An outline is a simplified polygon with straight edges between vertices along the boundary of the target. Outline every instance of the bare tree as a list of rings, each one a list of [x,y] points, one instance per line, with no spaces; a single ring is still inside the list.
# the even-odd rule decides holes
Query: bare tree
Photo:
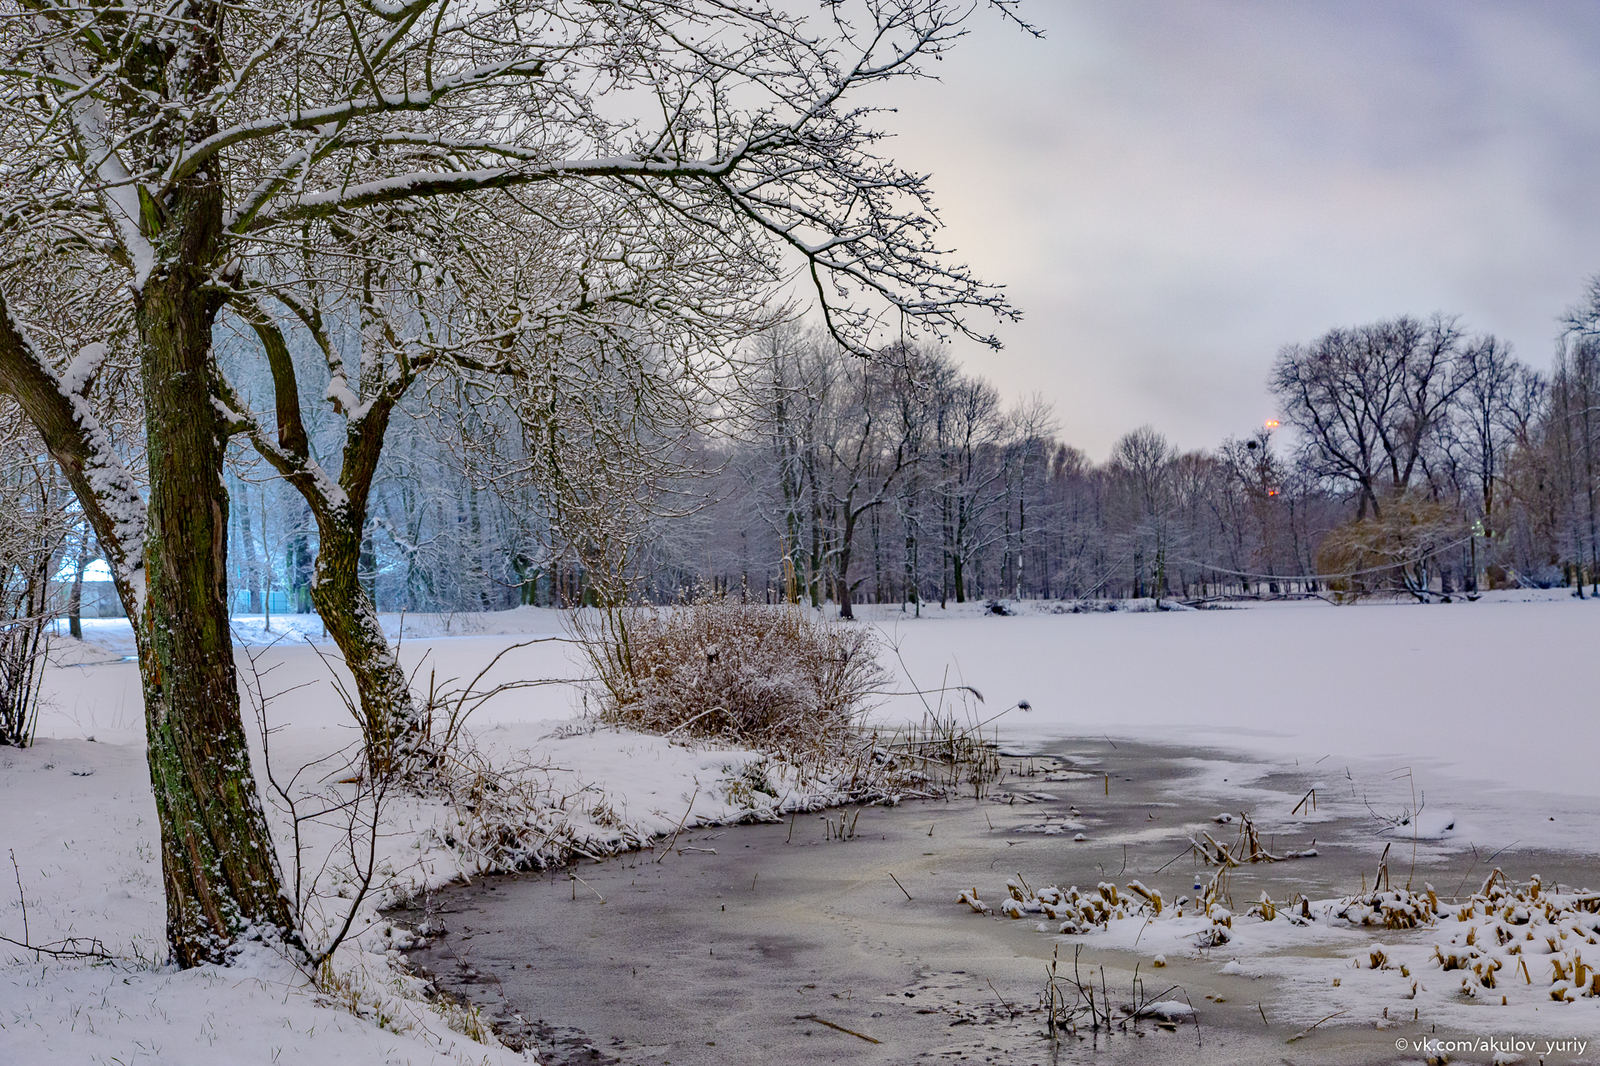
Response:
[[[1173,482],[1175,453],[1165,437],[1148,425],[1124,435],[1113,447],[1111,463],[1114,472],[1124,479],[1130,492],[1137,515],[1132,533],[1134,542],[1133,558],[1137,584],[1142,582],[1144,560],[1148,558],[1151,577],[1151,594],[1158,602],[1167,592],[1167,563],[1171,534],[1171,514],[1176,501]]]
[[[1287,419],[1303,434],[1306,460],[1324,477],[1352,484],[1358,495],[1358,520],[1371,509],[1375,517],[1381,516],[1380,495],[1403,495],[1461,392],[1476,372],[1472,363],[1462,358],[1463,333],[1454,318],[1435,314],[1426,324],[1407,316],[1353,329],[1334,329],[1308,346],[1292,345],[1281,350],[1271,372],[1270,385],[1285,406]]]
[[[222,475],[227,437],[247,426],[220,388],[211,333],[232,294],[279,277],[274,257],[310,230],[415,224],[405,205],[465,200],[535,185],[600,188],[656,205],[664,224],[692,226],[779,264],[786,255],[805,266],[837,334],[865,348],[884,307],[935,330],[962,330],[961,313],[980,306],[1008,313],[1000,297],[934,251],[926,182],[874,156],[870,112],[845,103],[867,87],[914,75],[958,35],[964,13],[928,0],[872,0],[858,16],[815,27],[763,5],[634,2],[577,10],[533,0],[490,6],[262,0],[242,10],[211,0],[191,0],[179,10],[139,1],[107,8],[61,0],[8,0],[0,12],[4,187],[0,212],[8,221],[0,328],[0,383],[18,399],[64,471],[98,537],[138,637],[174,959],[185,965],[225,959],[228,945],[252,925],[290,929],[292,921],[246,754],[225,606],[228,503]],[[21,279],[63,249],[111,279],[128,318],[145,419],[149,491],[143,491],[82,391],[105,354],[63,351],[29,334],[42,292]],[[350,417],[370,401],[347,382]]]
[[[931,398],[933,435],[937,466],[935,494],[940,511],[939,520],[946,574],[941,581],[941,602],[951,593],[959,604],[968,598],[970,567],[979,552],[996,534],[984,521],[1000,494],[995,490],[1003,486],[1004,469],[995,451],[1005,432],[998,391],[982,378],[958,377]]]
[[[1508,451],[1516,440],[1516,424],[1512,411],[1516,386],[1526,369],[1515,358],[1509,345],[1491,336],[1484,336],[1465,348],[1463,359],[1471,364],[1469,380],[1462,393],[1458,416],[1460,443],[1477,489],[1481,529],[1476,529],[1470,542],[1471,562],[1470,588],[1476,588],[1479,565],[1476,554],[1479,536],[1488,544],[1494,543],[1496,517],[1496,488],[1503,476]]]
[[[895,483],[917,459],[912,428],[898,414],[893,398],[905,388],[914,363],[890,353],[880,362],[861,361],[845,368],[844,403],[836,415],[844,431],[830,434],[827,444],[832,475],[828,485],[829,504],[837,511],[837,539],[832,551],[836,576],[835,597],[842,618],[853,618],[851,570],[860,519],[888,503]]]
[[[39,443],[14,403],[0,400],[0,745],[28,746],[32,741],[38,712],[39,689],[52,612],[50,584],[72,531],[63,486],[52,468],[40,459]]]
[[[1587,568],[1600,596],[1600,464],[1596,464],[1600,443],[1600,335],[1583,335],[1561,344],[1552,376],[1547,443],[1552,449],[1570,553],[1571,582],[1581,598]],[[1588,561],[1583,560],[1587,546]]]
[[[1031,505],[1046,469],[1046,460],[1055,426],[1053,408],[1041,397],[1036,395],[1019,403],[1007,413],[1001,456],[1004,484],[1004,537],[998,585],[1019,600],[1023,597],[1029,550],[1030,521],[1038,522]]]

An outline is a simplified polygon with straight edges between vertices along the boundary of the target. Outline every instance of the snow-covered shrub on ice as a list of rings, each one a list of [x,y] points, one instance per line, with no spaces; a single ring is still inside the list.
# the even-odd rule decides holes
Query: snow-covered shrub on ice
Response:
[[[882,680],[872,630],[821,618],[800,607],[749,604],[708,597],[671,609],[641,609],[616,613],[602,633],[585,641],[599,679],[601,719],[651,733],[724,739],[788,755],[830,752],[839,748]]]
[[[1392,929],[1407,929],[1433,923],[1439,907],[1436,895],[1430,890],[1425,896],[1404,889],[1377,891],[1358,896],[1346,897],[1333,911],[1333,918],[1349,921],[1352,925],[1377,926]]]
[[[1479,988],[1497,988],[1496,972],[1503,970],[1526,985],[1549,986],[1550,999],[1567,1002],[1578,996],[1600,996],[1600,975],[1591,964],[1600,958],[1600,892],[1548,893],[1537,876],[1524,885],[1513,884],[1497,868],[1477,893],[1459,905],[1440,905],[1441,942],[1435,942],[1430,960],[1443,971],[1463,971],[1462,990],[1471,996]],[[1582,956],[1586,948],[1590,953],[1589,963]]]
[[[1001,905],[1000,913],[1015,920],[1034,914],[1060,922],[1058,932],[1067,934],[1092,932],[1104,928],[1111,921],[1131,917],[1153,918],[1161,914],[1164,904],[1161,894],[1137,881],[1129,883],[1125,892],[1112,882],[1101,882],[1093,892],[1081,892],[1076,886],[1063,890],[1056,886],[1049,886],[1034,893],[1019,875],[1008,879],[1006,885],[1009,896]],[[980,914],[989,913],[989,908],[979,899],[975,888],[962,891],[957,900]]]
[[[1118,612],[1127,613],[1150,613],[1169,610],[1192,611],[1193,607],[1171,600],[1142,597],[1143,598],[1063,600],[1048,607],[1048,614],[1093,614]]]

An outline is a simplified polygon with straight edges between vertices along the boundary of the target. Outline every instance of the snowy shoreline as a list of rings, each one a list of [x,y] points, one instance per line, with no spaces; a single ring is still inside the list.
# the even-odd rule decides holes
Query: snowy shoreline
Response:
[[[986,616],[980,603],[906,619],[896,608],[864,611],[898,649],[885,656],[922,688],[968,683],[986,694],[982,714],[1024,698],[1035,708],[997,721],[1004,743],[1021,749],[1067,736],[1127,738],[1248,753],[1237,765],[1322,766],[1329,787],[1346,774],[1376,783],[1375,806],[1408,803],[1380,773],[1408,766],[1431,812],[1452,811],[1456,828],[1434,843],[1444,853],[1508,845],[1593,854],[1600,825],[1592,800],[1600,785],[1587,771],[1596,731],[1592,690],[1571,668],[1600,632],[1600,606],[1550,595],[1505,595],[1445,606],[1270,604],[1222,613],[1071,615],[1026,603],[1014,618]],[[30,1062],[51,1054],[104,1063],[136,1052],[164,1062],[202,1062],[225,1047],[234,1061],[273,1062],[273,1051],[311,1064],[354,1055],[361,1061],[512,1061],[518,1057],[481,1046],[422,1014],[379,1029],[374,1020],[404,998],[387,991],[381,925],[363,939],[374,1005],[365,1021],[331,1004],[276,955],[254,947],[241,969],[179,973],[143,964],[36,963],[24,951],[7,949],[0,1048],[7,1061]],[[144,759],[137,667],[121,660],[127,625],[89,624],[83,646],[56,645],[61,664],[46,676],[47,707],[35,749],[0,749],[0,784],[10,809],[28,815],[0,833],[0,846],[16,853],[33,944],[74,936],[98,937],[112,953],[148,961],[164,954],[159,863]],[[582,701],[571,688],[551,688],[490,703],[471,724],[480,747],[494,759],[518,758],[539,768],[568,803],[566,828],[613,841],[750,816],[749,795],[730,803],[725,785],[760,755],[686,747],[651,737],[571,728]],[[324,755],[355,738],[314,648],[286,643],[258,652],[276,691],[317,683],[273,703],[274,757],[291,766]],[[559,613],[526,609],[498,615],[406,620],[402,660],[443,677],[465,677],[511,642],[562,633]],[[446,844],[448,811],[410,804],[393,815],[395,875],[420,887],[475,874],[471,861]],[[564,644],[552,641],[512,653],[500,666],[506,677],[575,677],[580,671]],[[900,696],[875,711],[878,722],[914,721],[926,712],[919,698]],[[1223,794],[1244,782],[1220,761],[1195,786]],[[13,894],[0,909],[4,935],[21,940],[21,907]]]
[[[1122,1005],[1139,979],[1149,1007],[1175,985],[1192,999],[1205,1031],[1206,1057],[1197,1053],[1192,1032],[1144,1050],[1198,1062],[1280,1062],[1286,1039],[1330,1013],[1341,1019],[1296,1042],[1297,1061],[1369,1063],[1385,1039],[1462,1038],[1482,1017],[1491,997],[1459,995],[1460,970],[1442,971],[1428,962],[1434,942],[1460,957],[1467,931],[1489,936],[1484,922],[1447,919],[1407,931],[1361,925],[1365,905],[1335,905],[1370,880],[1383,848],[1361,803],[1331,795],[1291,816],[1309,776],[1266,765],[1222,798],[1194,785],[1246,765],[1220,753],[1081,738],[1011,762],[1012,775],[990,796],[845,813],[860,834],[841,840],[824,814],[780,825],[685,833],[681,851],[581,864],[577,883],[562,874],[498,877],[443,891],[431,902],[440,935],[409,955],[446,987],[479,1003],[514,1035],[552,1025],[577,1028],[566,1037],[631,1063],[715,1066],[722,1062],[833,1063],[851,1041],[807,1027],[803,1009],[893,1046],[900,1062],[928,1053],[1022,1064],[1049,1060],[1038,996],[1052,952],[1101,973]],[[1233,868],[1226,926],[1195,906],[1189,887],[1216,871],[1182,857],[1186,840],[1204,830],[1231,844],[1239,821],[1218,822],[1229,800],[1255,813],[1262,836],[1281,856],[1316,839],[1317,857]],[[1594,1001],[1558,1006],[1550,1000],[1552,954],[1526,956],[1535,983],[1501,984],[1511,1006],[1492,996],[1497,1030],[1584,1039],[1595,1025]],[[1490,866],[1458,887],[1459,857],[1424,839],[1415,870],[1416,884],[1442,880],[1440,906],[1457,908],[1482,885]],[[1518,849],[1497,859],[1515,879],[1542,872],[1547,893],[1593,869],[1592,859]],[[1124,891],[1102,920],[1061,935],[1062,918],[1081,913],[1060,895],[1102,900],[1107,881]],[[1282,903],[1301,894],[1312,900],[1310,920],[1264,919],[1249,904],[1264,889]],[[1115,1061],[1143,1061],[1119,1029],[1106,1049]],[[1160,916],[1125,888],[1134,884],[1166,901]],[[1400,860],[1393,885],[1401,889],[1413,872]],[[975,886],[988,905],[958,903]],[[1168,1040],[1147,1020],[1145,1036]]]

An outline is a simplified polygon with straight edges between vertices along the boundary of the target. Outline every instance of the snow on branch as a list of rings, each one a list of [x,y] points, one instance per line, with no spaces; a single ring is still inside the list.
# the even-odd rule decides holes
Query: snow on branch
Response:
[[[631,0],[575,9],[551,0],[516,0],[488,5],[448,0],[248,0],[228,7],[206,0],[178,9],[144,0],[97,8],[68,0],[31,0],[26,15],[2,16],[0,119],[14,127],[0,163],[19,179],[0,189],[0,210],[41,248],[66,245],[109,257],[136,291],[187,254],[173,228],[190,202],[219,203],[219,232],[202,265],[225,291],[294,275],[295,247],[324,239],[322,227],[411,226],[424,201],[481,203],[538,187],[648,206],[655,225],[716,235],[769,298],[784,279],[806,273],[835,336],[857,351],[869,350],[882,326],[897,334],[908,323],[997,343],[965,320],[974,311],[1016,317],[1002,293],[950,257],[925,179],[879,155],[878,107],[855,104],[863,91],[911,77],[962,36],[973,9],[932,0],[848,0],[811,15],[790,14],[758,0]],[[428,221],[465,234],[444,210]],[[362,390],[352,385],[339,403],[354,410]],[[594,223],[582,210],[570,225]]]
[[[119,590],[135,621],[142,612],[145,590],[143,546],[146,529],[146,503],[135,482],[120,459],[84,394],[88,378],[104,355],[104,345],[91,345],[81,352],[64,377],[56,374],[23,325],[12,315],[10,303],[0,293],[0,383],[21,404],[71,484],[100,541]]]

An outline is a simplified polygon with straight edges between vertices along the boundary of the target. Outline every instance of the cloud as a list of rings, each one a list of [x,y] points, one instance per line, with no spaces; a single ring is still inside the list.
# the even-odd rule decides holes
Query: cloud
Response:
[[[931,171],[950,242],[984,277],[1004,283],[1028,319],[1001,331],[1004,353],[962,348],[963,361],[1013,395],[1038,391],[1056,405],[1066,437],[1102,457],[1122,431],[1149,421],[1185,447],[1206,447],[1273,414],[1263,381],[1275,350],[1328,329],[1400,313],[1459,312],[1470,327],[1507,336],[1530,363],[1547,363],[1558,316],[1600,265],[1600,107],[1600,6],[1581,4],[1076,2],[1029,3],[1050,37],[1037,42],[983,11],[936,72],[943,80],[898,90],[889,151],[911,169]]]

